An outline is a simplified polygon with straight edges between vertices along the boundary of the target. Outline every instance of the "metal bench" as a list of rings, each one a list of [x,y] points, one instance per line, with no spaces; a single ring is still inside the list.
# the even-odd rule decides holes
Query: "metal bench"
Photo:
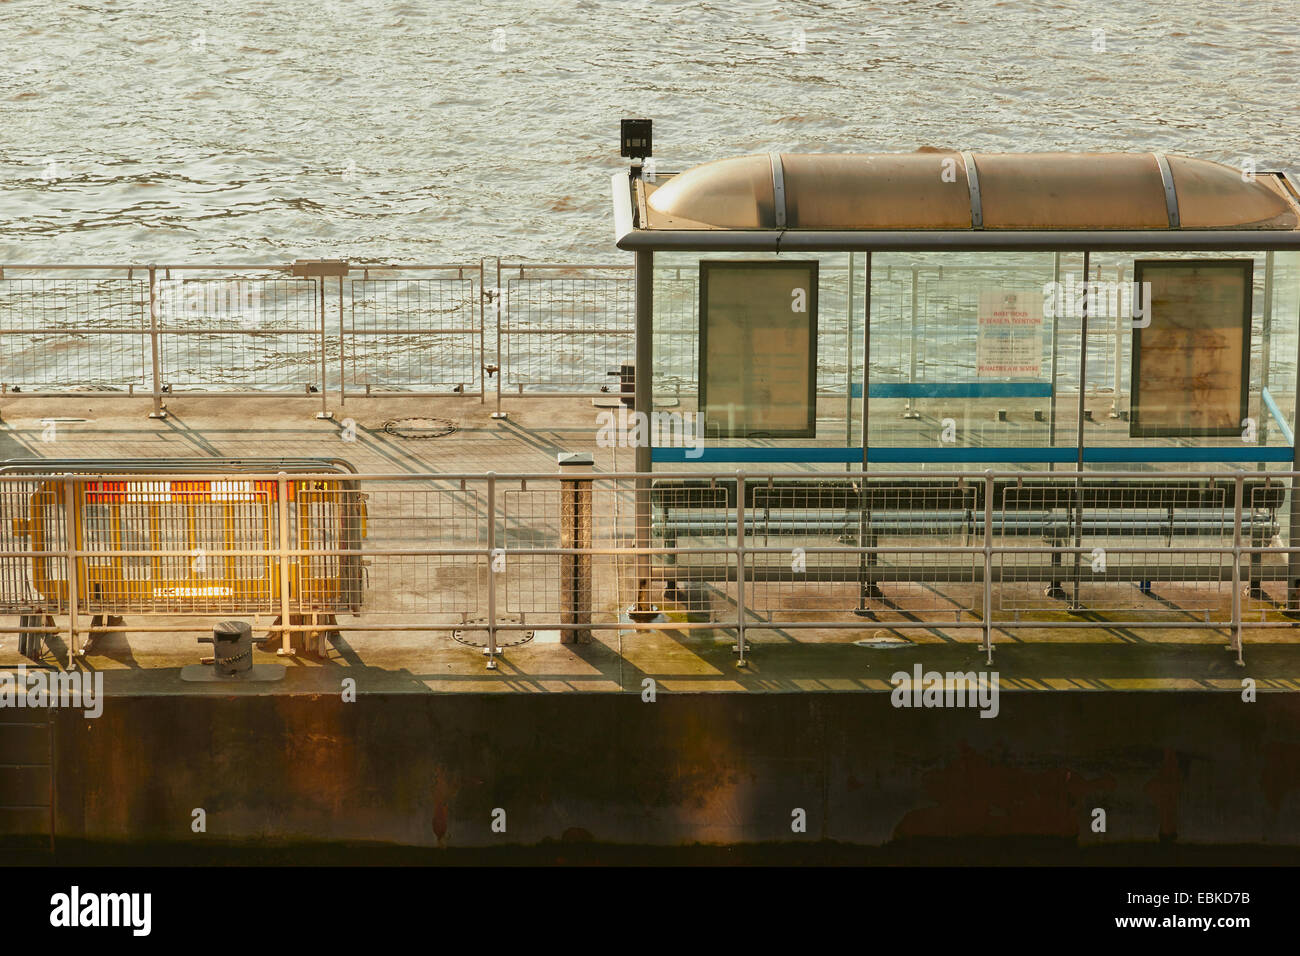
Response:
[[[879,597],[879,580],[952,581],[954,570],[923,564],[881,569],[874,551],[882,537],[960,535],[966,544],[983,538],[985,530],[984,480],[938,479],[909,482],[811,478],[749,480],[744,487],[745,537],[769,547],[771,536],[833,537],[838,543],[865,548],[856,568],[845,568],[840,576],[821,574],[816,580],[858,580],[864,597]],[[1052,547],[1080,546],[1086,538],[1157,537],[1171,547],[1175,539],[1232,536],[1235,522],[1235,491],[1232,482],[1177,480],[1120,483],[1030,476],[995,480],[991,513],[994,537],[1035,537]],[[735,538],[738,527],[736,482],[707,479],[662,479],[651,482],[651,533],[667,547],[676,547],[679,539]],[[1261,476],[1244,481],[1241,534],[1251,547],[1263,547],[1280,529],[1277,513],[1286,500],[1287,485]],[[1068,573],[1060,553],[1054,553],[1046,568],[1015,568],[1017,580],[1046,580],[1049,594],[1063,599],[1066,573],[1077,582],[1079,558]],[[1253,595],[1261,594],[1260,554],[1250,554],[1250,585]],[[666,587],[675,587],[677,573],[670,567],[661,569]],[[1150,579],[1139,573],[1136,582],[1143,593],[1150,593]],[[720,569],[705,570],[705,577],[721,577]]]

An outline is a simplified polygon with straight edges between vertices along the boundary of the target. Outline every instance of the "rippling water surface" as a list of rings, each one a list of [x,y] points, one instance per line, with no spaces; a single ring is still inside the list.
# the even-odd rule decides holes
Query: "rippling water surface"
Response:
[[[1300,3],[1293,0],[1195,0],[1076,2],[961,0],[774,2],[767,0],[518,0],[512,3],[227,0],[208,13],[186,0],[76,4],[16,0],[0,4],[0,261],[278,261],[302,255],[405,261],[467,261],[486,254],[557,261],[614,261],[607,175],[617,167],[617,120],[632,115],[655,118],[657,162],[662,170],[749,151],[895,151],[930,145],[986,150],[1164,150],[1300,172],[1295,77],[1300,71]]]

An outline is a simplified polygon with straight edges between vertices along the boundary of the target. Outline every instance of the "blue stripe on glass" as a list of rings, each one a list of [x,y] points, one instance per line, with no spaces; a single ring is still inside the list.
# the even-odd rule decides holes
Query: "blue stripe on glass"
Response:
[[[1083,450],[1086,463],[1127,463],[1150,462],[1179,463],[1224,463],[1291,462],[1295,451],[1291,446],[1247,446],[1239,449],[1231,447],[1094,447]],[[1069,447],[895,448],[877,448],[870,449],[870,461],[875,464],[930,463],[968,464],[1007,463],[1075,463],[1075,449]],[[652,448],[652,461],[658,463],[724,462],[737,463],[862,463],[862,449],[857,447],[751,447],[702,448],[699,453],[690,448]]]

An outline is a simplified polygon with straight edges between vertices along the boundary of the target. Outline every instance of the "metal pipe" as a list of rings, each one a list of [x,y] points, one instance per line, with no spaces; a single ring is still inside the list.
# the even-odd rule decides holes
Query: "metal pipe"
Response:
[[[1083,259],[1083,273],[1084,285],[1081,310],[1079,375],[1077,408],[1076,453],[1075,504],[1074,512],[1075,522],[1074,544],[1076,549],[1081,548],[1083,511],[1082,500],[1082,477],[1084,470],[1083,450],[1085,438],[1084,431],[1086,403],[1088,317],[1091,307],[1089,285],[1090,253],[1085,252]],[[1080,610],[1081,564],[1081,551],[1075,550],[1074,557],[1071,610]]]
[[[1274,230],[1185,230],[1113,231],[1063,230],[1021,231],[988,229],[959,232],[935,230],[851,230],[833,231],[811,230],[657,230],[633,230],[616,241],[617,248],[627,251],[758,252],[909,251],[956,252],[966,250],[998,252],[1041,251],[1084,252],[1113,251],[1252,251],[1300,249],[1300,231]]]
[[[496,474],[490,471],[486,476],[487,480],[486,494],[488,571],[487,576],[488,593],[487,620],[488,641],[487,656],[487,670],[497,670],[496,657],[498,653],[497,640],[497,613],[496,574],[499,573],[496,566],[497,553],[496,518]]]
[[[505,369],[502,357],[502,345],[503,293],[501,282],[502,265],[499,256],[496,260],[496,281],[492,296],[496,328],[496,354],[497,358],[496,387],[496,409],[491,418],[501,420],[507,418],[507,414],[502,409],[502,383],[505,376]]]
[[[1122,379],[1121,367],[1122,369],[1125,318],[1121,315],[1123,310],[1118,307],[1118,302],[1122,300],[1122,296],[1117,293],[1117,305],[1115,319],[1114,364],[1112,406],[1110,414],[1110,418],[1119,418],[1121,411]],[[1123,265],[1117,265],[1117,281],[1119,291],[1123,288],[1125,271]]]
[[[479,352],[480,404],[485,404],[487,366],[486,368],[485,334],[484,284],[485,276],[484,258],[480,257],[478,265],[479,281],[478,289],[479,333]],[[501,376],[501,371],[498,365],[497,375]]]
[[[918,267],[913,265],[911,269],[911,334],[909,380],[909,384],[916,385],[917,367],[918,322],[918,311],[919,307],[918,294],[919,287],[918,276]],[[920,419],[919,412],[915,411],[912,398],[910,395],[906,402],[903,419]]]
[[[328,375],[327,368],[327,336],[325,318],[325,281],[324,276],[319,276],[310,280],[317,285],[318,291],[316,298],[318,302],[319,318],[320,366],[321,382],[320,381],[321,410],[316,414],[316,419],[327,419],[332,418],[332,414],[328,411],[327,384]]]
[[[992,584],[993,552],[992,541],[994,480],[993,473],[990,469],[985,475],[984,494],[984,533],[983,556],[984,573],[983,588],[983,612],[982,616],[984,643],[986,654],[986,664],[991,666],[993,651],[992,616],[993,603]]]
[[[149,415],[150,419],[162,419],[167,416],[162,404],[162,385],[161,381],[158,312],[156,267],[150,266],[148,271],[151,358],[151,375],[153,399],[153,409]]]
[[[1048,445],[1054,449],[1056,442],[1057,397],[1058,387],[1058,359],[1060,312],[1064,304],[1063,296],[1058,300],[1054,294],[1054,305],[1052,319],[1050,376],[1051,392],[1049,399],[1049,418]],[[1054,290],[1059,294],[1061,287],[1061,255],[1058,251],[1054,256],[1053,274]],[[1049,464],[1049,471],[1055,471],[1055,462]]]
[[[737,609],[738,613],[737,632],[738,667],[745,667],[747,663],[745,655],[746,648],[745,639],[746,614],[745,579],[745,518],[746,478],[743,470],[739,470],[735,473],[736,489],[736,513],[737,517],[736,554],[737,563],[736,576]]]
[[[852,411],[853,403],[852,396],[853,374],[853,295],[854,257],[855,253],[849,251],[848,260],[846,327],[846,432],[845,445],[851,445],[853,432]]]
[[[1288,544],[1295,544],[1300,534],[1300,481],[1296,480],[1300,472],[1300,441],[1293,442],[1292,467],[1292,475],[1290,479],[1290,501],[1288,527]],[[1286,610],[1295,613],[1300,613],[1300,553],[1293,552],[1288,554],[1288,586],[1286,604]],[[1294,405],[1293,403],[1293,429],[1300,430],[1300,334],[1296,334],[1297,344]],[[1300,327],[1300,313],[1295,318]]]
[[[1274,253],[1270,251],[1265,253],[1264,299],[1262,318],[1261,363],[1261,400],[1268,392],[1271,357],[1271,336],[1274,270]],[[1261,409],[1258,426],[1258,440],[1260,445],[1267,445],[1268,439],[1269,416],[1264,415]],[[1260,462],[1257,470],[1265,470],[1265,463]]]
[[[344,278],[341,274],[337,277],[338,287],[338,314],[339,318],[340,368],[339,393],[341,409],[346,404],[346,363],[347,351],[345,337],[343,285]],[[322,392],[324,392],[324,384],[322,384]],[[322,278],[322,288],[325,283]]]
[[[635,307],[634,410],[649,415],[653,409],[653,360],[654,353],[653,332],[654,328],[653,315],[654,306],[653,283],[654,255],[649,252],[638,252],[635,258]],[[647,613],[652,604],[645,592],[649,585],[649,566],[644,550],[649,545],[651,528],[650,475],[653,469],[652,451],[648,440],[634,449],[634,466],[637,477],[635,485],[635,540],[638,551],[636,563],[636,590],[634,610]],[[704,409],[697,409],[697,414],[703,416]]]
[[[79,655],[78,640],[78,625],[80,590],[83,578],[79,552],[83,544],[81,537],[81,524],[78,518],[75,483],[77,479],[70,475],[63,479],[64,501],[64,514],[67,574],[69,626],[68,632],[69,640],[68,671],[75,669],[75,658]]]
[[[291,633],[289,628],[292,619],[290,593],[291,584],[290,549],[290,527],[288,505],[288,475],[282,471],[276,476],[278,492],[278,551],[277,556],[279,568],[281,624],[283,628],[281,636],[281,646],[277,653],[287,657],[292,654]]]
[[[869,396],[871,376],[870,368],[871,358],[871,300],[872,254],[868,251],[865,256],[864,275],[864,345],[863,356],[864,370],[861,400],[862,404],[862,468],[865,477],[868,470],[870,437],[869,432]]]
[[[1239,666],[1244,666],[1243,649],[1241,594],[1241,571],[1242,539],[1241,530],[1244,490],[1244,475],[1238,473],[1234,478],[1234,516],[1232,562],[1232,627],[1233,639],[1236,651],[1236,661]]]

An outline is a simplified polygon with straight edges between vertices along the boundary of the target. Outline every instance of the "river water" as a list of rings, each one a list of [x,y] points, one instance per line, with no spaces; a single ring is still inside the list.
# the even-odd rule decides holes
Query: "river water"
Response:
[[[607,176],[623,163],[617,155],[618,119],[627,115],[653,117],[660,170],[753,151],[900,151],[927,145],[983,150],[1161,150],[1298,171],[1296,75],[1300,74],[1300,4],[1293,0],[1099,0],[1095,2],[907,0],[892,2],[733,0],[561,0],[378,2],[367,0],[226,0],[207,13],[188,0],[70,4],[14,0],[0,4],[0,261],[271,261],[321,256],[373,261],[469,261],[485,255],[555,261],[624,261],[613,247]]]

